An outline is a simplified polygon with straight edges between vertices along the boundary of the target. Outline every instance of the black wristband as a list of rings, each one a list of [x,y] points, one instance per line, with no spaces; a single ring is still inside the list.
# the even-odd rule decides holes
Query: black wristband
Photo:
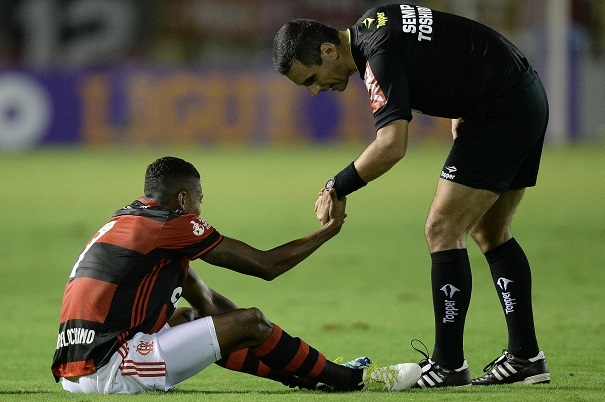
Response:
[[[354,165],[354,162],[353,162],[335,176],[334,177],[332,187],[336,190],[337,198],[340,199],[353,192],[363,187],[367,184],[359,175]]]

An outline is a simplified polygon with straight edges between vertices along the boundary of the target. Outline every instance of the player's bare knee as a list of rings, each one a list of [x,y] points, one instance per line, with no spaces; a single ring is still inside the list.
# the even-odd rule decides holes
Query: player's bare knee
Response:
[[[252,307],[245,310],[247,325],[253,337],[258,340],[265,340],[271,333],[273,329],[273,325],[264,315],[258,308]]]
[[[193,321],[202,317],[192,308],[180,307],[175,310],[173,314],[168,321],[169,326],[174,327],[174,326],[182,324]]]

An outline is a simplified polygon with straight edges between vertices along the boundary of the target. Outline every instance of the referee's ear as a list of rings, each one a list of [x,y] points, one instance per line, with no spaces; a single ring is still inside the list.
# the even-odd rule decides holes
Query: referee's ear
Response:
[[[329,58],[333,59],[337,59],[339,55],[336,47],[334,44],[327,42],[320,44],[320,50],[322,58],[322,59]]]

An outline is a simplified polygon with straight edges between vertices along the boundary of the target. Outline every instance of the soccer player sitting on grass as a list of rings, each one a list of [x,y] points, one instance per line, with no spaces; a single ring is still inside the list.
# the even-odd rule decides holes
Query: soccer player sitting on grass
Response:
[[[378,368],[366,358],[359,358],[344,365],[335,364],[301,339],[293,337],[269,320],[256,308],[238,308],[233,302],[209,288],[189,266],[191,260],[198,259],[244,274],[270,280],[290,270],[339,232],[344,221],[346,199],[337,200],[334,191],[323,191],[316,207],[330,218],[315,232],[267,251],[258,250],[245,243],[222,235],[199,216],[203,196],[199,173],[192,164],[174,157],[164,157],[150,164],[145,175],[144,196],[118,211],[90,240],[76,259],[64,292],[57,343],[52,368],[56,381],[61,381],[64,390],[76,393],[136,393],[149,390],[169,390],[215,362],[226,368],[279,381],[291,387],[348,391],[377,388],[393,391],[410,388],[420,377],[420,366],[410,363]],[[188,301],[192,308],[176,308],[181,297]]]

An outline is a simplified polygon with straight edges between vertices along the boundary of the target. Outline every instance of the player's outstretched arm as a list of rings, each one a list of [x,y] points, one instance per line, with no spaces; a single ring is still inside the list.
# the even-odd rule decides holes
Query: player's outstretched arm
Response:
[[[320,229],[304,237],[289,242],[269,250],[265,251],[254,248],[246,243],[236,239],[225,237],[221,243],[206,254],[200,258],[211,264],[227,268],[240,273],[257,277],[266,280],[271,280],[285,273],[309,256],[322,245],[330,239],[338,234],[344,222],[345,214],[346,199],[337,200],[334,192],[326,192],[325,196],[331,199],[324,205],[329,211],[329,220]]]

